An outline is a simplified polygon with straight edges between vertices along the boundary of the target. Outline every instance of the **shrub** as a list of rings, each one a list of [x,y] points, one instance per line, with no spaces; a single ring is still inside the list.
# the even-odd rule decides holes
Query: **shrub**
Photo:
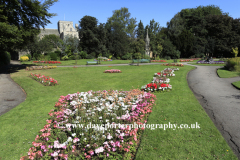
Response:
[[[64,56],[63,55],[62,60],[68,60],[69,59],[68,56]]]
[[[82,59],[86,59],[87,55],[87,52],[86,51],[82,51],[81,50],[80,55]]]
[[[164,59],[169,60],[172,58],[169,56],[165,56]]]
[[[5,51],[4,50],[3,55],[1,52],[0,57],[0,66],[5,65],[6,65],[10,64],[11,56],[9,52]]]
[[[54,52],[52,52],[48,55],[50,55],[50,59],[56,61],[57,59],[57,54]]]
[[[29,59],[28,56],[24,55],[26,56],[21,56],[20,59],[21,62],[26,61],[30,60]]]
[[[225,66],[223,66],[227,69],[231,71],[235,71],[236,70],[238,65],[239,65],[239,61],[238,60],[237,62],[238,58],[233,58],[228,60],[227,61],[227,62]]]
[[[35,60],[39,60],[40,58],[40,54],[39,53],[35,53],[34,52],[33,57]]]
[[[61,53],[61,51],[57,50],[58,51],[53,52],[57,54],[57,57],[60,57]]]
[[[93,59],[94,57],[90,54],[89,53],[86,57],[86,59]]]
[[[31,55],[29,54],[25,55],[29,58],[30,61],[31,59]]]
[[[128,53],[123,56],[122,57],[123,60],[127,60],[131,59],[131,53]]]

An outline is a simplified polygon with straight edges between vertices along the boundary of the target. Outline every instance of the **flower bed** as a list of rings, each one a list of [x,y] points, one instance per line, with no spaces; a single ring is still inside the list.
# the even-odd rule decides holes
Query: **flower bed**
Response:
[[[165,60],[151,60],[151,62],[168,62]]]
[[[180,62],[192,62],[194,60],[192,59],[181,59]]]
[[[95,92],[91,91],[72,94],[68,94],[67,96],[62,96],[55,105],[55,109],[50,111],[50,117],[43,129],[41,129],[34,142],[32,142],[33,146],[29,149],[28,156],[21,157],[21,160],[26,159],[83,159],[132,159],[136,151],[143,128],[132,127],[126,124],[132,124],[133,126],[146,124],[148,115],[152,112],[152,109],[156,96],[152,94],[135,89],[129,92],[123,91],[99,91]],[[117,127],[105,127],[108,125],[116,125]],[[124,124],[126,125],[118,127],[118,124]]]
[[[37,81],[46,86],[54,86],[58,84],[57,80],[54,79],[48,76],[46,76],[38,74],[32,74],[32,72],[29,76],[33,79]]]
[[[61,64],[61,62],[57,61],[33,61],[33,63],[42,63],[55,64]]]
[[[167,63],[165,64],[161,64],[164,66],[180,66],[182,67],[185,66],[181,63]]]
[[[148,92],[149,91],[153,92],[158,91],[168,91],[173,88],[172,87],[170,84],[164,83],[150,83],[148,84],[144,86],[143,85],[141,89],[144,91]]]
[[[179,70],[178,68],[166,68],[162,71],[154,74],[154,75],[152,83],[150,83],[141,87],[141,90],[148,92],[149,91],[153,92],[162,91],[168,91],[172,89],[172,85],[169,84],[170,80],[170,79],[165,77],[170,76],[168,77],[172,76],[175,76],[174,71]]]
[[[36,70],[49,69],[54,69],[58,67],[56,66],[33,66],[29,67],[26,67],[26,70],[31,71],[32,70]]]
[[[198,61],[197,64],[225,64],[225,62],[223,61],[213,61],[207,62],[203,60],[202,61]]]
[[[105,70],[104,73],[122,73],[122,71],[120,70],[114,69],[110,69],[112,70]]]

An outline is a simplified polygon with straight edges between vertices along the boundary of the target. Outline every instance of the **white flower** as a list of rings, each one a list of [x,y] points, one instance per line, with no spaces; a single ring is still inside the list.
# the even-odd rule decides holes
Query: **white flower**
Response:
[[[102,117],[99,117],[99,119],[102,119]]]
[[[74,133],[73,132],[72,137],[76,136],[76,133]]]
[[[70,142],[72,141],[72,138],[70,137],[68,137],[67,141]]]

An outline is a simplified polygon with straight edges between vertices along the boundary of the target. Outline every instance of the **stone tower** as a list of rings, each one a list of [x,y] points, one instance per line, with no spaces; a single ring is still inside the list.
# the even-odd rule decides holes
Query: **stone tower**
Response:
[[[150,56],[150,40],[148,34],[148,30],[147,28],[147,33],[145,41],[146,43],[145,50],[145,54],[149,56]]]
[[[63,39],[65,39],[63,38],[67,35],[71,35],[71,36],[79,38],[77,29],[78,25],[76,24],[75,26],[76,28],[73,27],[73,22],[71,21],[58,21],[58,31],[60,35],[60,38]]]

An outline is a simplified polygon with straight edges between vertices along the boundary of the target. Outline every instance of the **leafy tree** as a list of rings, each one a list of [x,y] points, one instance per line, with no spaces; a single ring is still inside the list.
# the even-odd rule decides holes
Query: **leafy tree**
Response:
[[[160,48],[162,41],[159,37],[159,35],[158,35],[161,29],[160,24],[153,19],[151,21],[150,19],[150,24],[145,27],[145,38],[146,40],[147,29],[148,31],[148,35],[150,39],[150,49],[153,53],[156,58],[156,55],[160,55],[159,48],[160,50],[159,46]]]
[[[168,56],[172,58],[172,59],[176,59],[180,57],[180,51],[176,50],[176,48],[169,39],[166,39],[163,43],[162,57],[166,57]]]
[[[61,50],[61,57],[60,57],[61,59],[63,55],[64,56],[71,59],[78,59],[76,58],[79,54],[78,48],[79,42],[79,41],[77,37],[75,37],[67,35],[67,37],[66,35],[62,42],[58,42],[58,45]]]
[[[120,28],[131,37],[134,38],[135,36],[135,29],[137,25],[136,24],[136,18],[130,18],[131,14],[129,13],[128,8],[127,8],[124,7],[119,10],[114,10],[113,13],[112,17],[108,18],[107,23],[109,23],[107,24],[111,26],[115,25],[112,23],[118,23],[118,28]]]
[[[210,6],[200,6],[196,8],[186,9],[181,10],[181,12],[177,13],[171,20],[171,21],[167,23],[168,27],[168,35],[171,40],[173,43],[177,48],[178,49],[182,50],[181,53],[183,54],[181,57],[189,56],[194,54],[199,55],[206,52],[211,50],[211,48],[205,48],[209,46],[207,37],[209,37],[208,35],[208,31],[206,28],[207,22],[206,17],[210,15],[223,15],[223,14],[227,15],[227,13],[223,13],[221,9],[220,8],[213,5],[208,5]],[[179,38],[182,37],[176,38],[185,30],[190,31],[194,36],[194,45],[193,49],[190,49],[194,52],[187,51],[187,53],[182,49],[181,48],[181,43],[179,43]],[[184,33],[188,38],[186,38],[186,41],[190,41],[188,40],[193,38],[192,37],[188,32],[188,34]],[[187,44],[187,42],[182,42],[183,44]],[[193,48],[189,46],[188,46],[187,48]],[[186,46],[185,49],[186,51]]]
[[[232,26],[233,22],[233,18],[232,18],[227,15],[210,15],[206,17],[206,19],[207,23],[206,28],[208,31],[208,36],[209,36],[213,39],[215,43],[214,56],[232,57],[236,56],[235,55],[231,53],[232,49],[232,48],[237,47],[239,40],[239,35],[233,30]]]
[[[104,50],[102,45],[104,44],[104,41],[100,41],[100,39],[99,39],[101,35],[104,35],[103,25],[102,27],[101,25],[99,30],[97,25],[98,21],[95,17],[88,16],[85,16],[79,21],[80,25],[79,34],[80,36],[78,37],[82,37],[80,43],[81,49],[87,52],[87,54],[95,53],[100,54],[99,47],[101,47],[103,51]]]
[[[181,56],[182,57],[191,57],[189,56],[193,55],[194,43],[194,35],[188,30],[184,29],[176,38],[175,43],[177,49],[182,53]]]
[[[62,39],[58,36],[54,34],[48,34],[50,35],[46,35],[41,39],[47,42],[45,43],[49,44],[47,45],[50,46],[52,48],[58,48],[58,43],[62,43]]]
[[[135,36],[136,20],[135,18],[130,18],[130,13],[129,13],[127,8],[120,8],[122,9],[113,11],[113,16],[109,18],[106,24],[107,36],[107,40],[108,38],[106,45],[110,53],[113,54],[114,57],[120,57],[124,56],[124,54],[128,53],[130,50],[129,44],[131,44],[134,40]]]
[[[141,19],[138,25],[137,32],[137,38],[140,39],[144,39],[144,27],[142,21],[141,23]]]
[[[36,35],[40,33],[40,27],[43,27],[50,23],[48,19],[56,15],[48,12],[49,7],[53,5],[58,0],[47,0],[42,3],[37,0],[29,0],[17,1],[2,0],[0,3],[0,38],[1,36],[0,42],[0,46],[1,50],[9,50],[15,48],[22,49],[28,42],[32,42]]]

